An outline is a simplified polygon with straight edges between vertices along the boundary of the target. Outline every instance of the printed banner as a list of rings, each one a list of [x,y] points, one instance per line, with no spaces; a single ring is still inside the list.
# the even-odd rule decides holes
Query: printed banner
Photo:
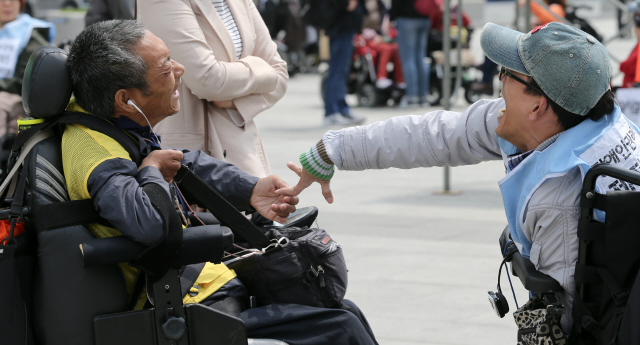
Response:
[[[640,172],[640,149],[638,141],[638,134],[622,115],[619,120],[612,129],[601,138],[590,148],[579,157],[591,166],[601,163],[607,163],[619,166],[619,167]],[[597,180],[597,188],[599,192],[603,193],[610,190],[640,190],[640,187],[605,175]]]
[[[640,127],[640,88],[619,88],[616,92],[616,96],[618,100],[622,113],[637,126]]]
[[[19,39],[5,38],[0,38],[0,78],[9,78],[13,77],[19,53],[18,51],[19,43]]]

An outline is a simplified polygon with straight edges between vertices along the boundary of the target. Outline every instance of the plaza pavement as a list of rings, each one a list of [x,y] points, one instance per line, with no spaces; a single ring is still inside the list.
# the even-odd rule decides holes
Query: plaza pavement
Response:
[[[443,168],[424,168],[408,170],[393,169],[358,172],[337,171],[331,185],[336,200],[331,206],[325,202],[317,184],[301,193],[301,206],[314,205],[320,209],[318,225],[326,230],[342,245],[349,270],[348,298],[356,302],[365,312],[380,344],[400,345],[421,344],[437,345],[452,344],[516,344],[516,327],[510,312],[503,320],[495,315],[487,300],[487,290],[495,291],[501,254],[496,240],[507,223],[497,182],[504,176],[504,166],[499,160],[466,167],[451,168],[451,188],[462,192],[458,195],[442,195],[434,193],[443,189]],[[327,129],[320,126],[323,109],[319,91],[320,77],[316,75],[297,75],[290,79],[287,93],[279,103],[256,118],[273,172],[292,184],[298,179],[285,165],[287,161],[296,161],[299,154],[317,142]],[[384,120],[396,115],[421,114],[438,108],[406,109],[384,108],[354,108],[354,113],[368,117],[366,123]],[[616,42],[609,46],[623,60],[636,43],[630,39]],[[615,32],[613,19],[591,19],[607,37]],[[507,278],[503,271],[502,288],[512,312],[516,309]],[[527,300],[527,293],[515,277],[514,286],[520,306]],[[461,111],[468,105],[460,99],[452,109]],[[347,100],[353,105],[355,100],[351,97]]]

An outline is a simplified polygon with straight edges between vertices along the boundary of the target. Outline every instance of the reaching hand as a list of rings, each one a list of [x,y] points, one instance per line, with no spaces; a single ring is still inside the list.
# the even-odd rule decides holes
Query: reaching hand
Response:
[[[282,179],[275,175],[273,175],[260,179],[255,185],[250,199],[250,203],[262,216],[280,223],[284,223],[289,214],[295,211],[299,200],[297,196],[284,193],[276,193],[277,190],[285,189],[289,187]]]
[[[287,195],[298,195],[305,189],[310,186],[313,182],[317,182],[321,185],[322,193],[326,200],[329,204],[333,203],[333,196],[330,187],[330,180],[323,180],[310,174],[309,172],[293,162],[287,163],[287,167],[296,173],[300,178],[299,182],[293,187],[288,187],[277,190],[276,192],[280,194]]]
[[[144,159],[138,169],[139,170],[147,166],[155,166],[162,174],[165,181],[170,182],[181,167],[181,161],[183,157],[183,153],[180,151],[172,150],[166,149],[168,150],[154,150]]]

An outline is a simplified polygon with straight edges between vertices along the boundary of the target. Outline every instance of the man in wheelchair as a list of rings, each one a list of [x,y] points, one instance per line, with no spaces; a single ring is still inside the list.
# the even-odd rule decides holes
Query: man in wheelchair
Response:
[[[298,202],[298,197],[278,194],[275,190],[287,187],[286,183],[274,175],[260,179],[244,173],[234,166],[197,151],[180,151],[161,147],[161,138],[151,130],[157,123],[180,110],[178,89],[185,68],[171,59],[165,44],[136,21],[113,20],[89,26],[77,36],[67,59],[59,61],[64,54],[52,48],[39,51],[31,60],[25,106],[35,115],[42,100],[66,104],[69,99],[52,99],[61,92],[34,94],[47,76],[46,66],[53,65],[63,74],[48,79],[69,79],[74,96],[66,108],[77,120],[54,120],[62,126],[51,129],[63,132],[61,142],[46,138],[30,150],[16,189],[24,188],[25,180],[30,180],[32,208],[29,219],[38,229],[39,266],[36,273],[35,334],[40,343],[88,344],[93,341],[97,344],[246,344],[246,336],[279,339],[291,344],[377,344],[364,316],[355,304],[344,299],[345,310],[279,303],[257,308],[233,272],[221,264],[189,265],[180,278],[181,283],[188,269],[198,269],[189,284],[176,291],[177,261],[183,265],[206,261],[220,262],[222,247],[229,248],[229,232],[218,226],[208,233],[181,229],[193,222],[184,216],[190,208],[187,192],[182,193],[173,178],[184,165],[241,211],[256,212],[267,218],[283,224]],[[123,255],[122,247],[135,248],[142,245],[143,250],[133,266],[121,263],[120,270],[98,265],[123,262],[115,257]],[[82,218],[83,209],[88,215],[97,211],[101,220],[96,222],[75,222],[64,217]],[[85,224],[97,242],[82,234],[79,224]],[[50,198],[74,209],[52,208]],[[62,285],[77,294],[50,296],[60,292]],[[193,302],[206,303],[211,308],[189,307]],[[182,225],[175,211],[182,207]],[[61,164],[55,154],[57,144],[61,153]],[[125,296],[118,287],[118,280],[123,281]],[[24,194],[17,192],[12,205]],[[64,170],[64,178],[57,170],[60,164]],[[89,199],[89,206],[75,206]],[[116,241],[127,237],[134,240],[128,242]],[[100,239],[114,239],[110,245]],[[264,341],[256,344],[284,344]]]
[[[573,339],[590,339],[592,343],[607,343],[615,337],[627,296],[623,291],[633,279],[618,283],[617,289],[601,268],[585,268],[579,263],[579,239],[596,240],[604,217],[602,212],[581,215],[581,206],[592,212],[594,195],[616,190],[637,190],[637,186],[615,177],[600,178],[596,186],[582,195],[586,200],[581,202],[581,187],[586,174],[597,164],[608,163],[626,172],[640,172],[640,153],[638,141],[638,128],[621,113],[610,87],[611,69],[607,51],[595,38],[575,28],[559,23],[552,23],[538,27],[528,33],[520,33],[489,22],[482,31],[481,46],[487,57],[501,66],[502,95],[501,99],[477,101],[462,113],[437,111],[420,116],[401,116],[366,126],[327,132],[315,146],[300,155],[301,167],[289,162],[289,167],[300,176],[299,184],[281,192],[294,196],[315,181],[321,183],[323,194],[330,204],[333,200],[329,184],[336,168],[350,170],[468,165],[490,160],[503,159],[506,175],[499,183],[509,226],[507,231],[515,251],[538,272],[550,276],[555,284],[541,284],[540,294],[557,290],[559,304],[548,301],[554,311],[543,315],[561,315],[561,326],[555,325],[560,339],[550,339],[545,344],[560,344],[566,342],[565,336],[571,334]],[[589,304],[586,297],[611,290],[616,296],[616,317],[606,320],[600,317],[605,304],[612,303],[611,294],[600,304]],[[526,344],[537,342],[550,327],[547,319],[544,329],[523,325],[518,338]],[[627,262],[636,269],[628,275],[635,279],[638,264],[627,250]],[[611,336],[605,341],[601,338],[606,328]],[[588,225],[579,230],[579,218]],[[611,248],[606,256],[611,257],[618,252]],[[607,221],[613,211],[608,208]]]

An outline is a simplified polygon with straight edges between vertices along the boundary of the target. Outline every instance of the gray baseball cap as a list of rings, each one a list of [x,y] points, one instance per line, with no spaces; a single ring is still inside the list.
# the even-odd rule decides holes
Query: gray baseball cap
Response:
[[[499,65],[532,77],[548,97],[564,109],[575,114],[584,115],[593,108],[606,91],[610,90],[611,69],[608,54],[603,45],[590,35],[576,28],[557,22],[552,22],[526,33],[521,33],[493,23],[488,23],[484,26],[481,36],[481,46],[487,57]]]

